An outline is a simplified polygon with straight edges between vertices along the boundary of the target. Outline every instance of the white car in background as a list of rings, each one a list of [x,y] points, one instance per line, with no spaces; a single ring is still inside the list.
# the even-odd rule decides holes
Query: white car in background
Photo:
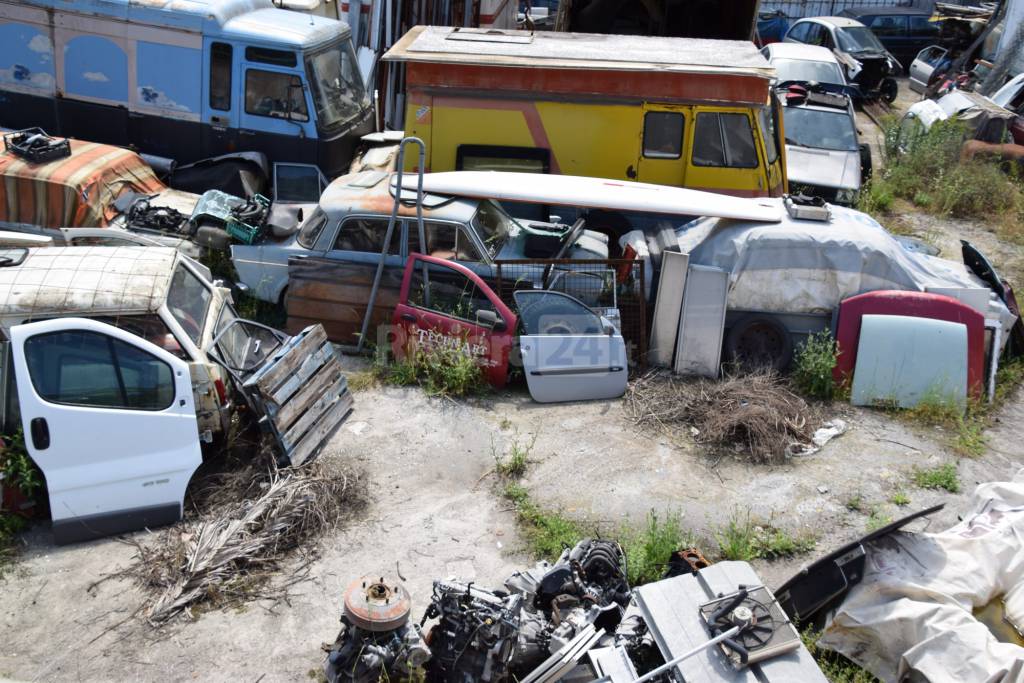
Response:
[[[841,66],[832,51],[824,47],[794,43],[772,43],[761,49],[762,54],[777,71],[777,82],[798,81],[844,85],[848,84]]]

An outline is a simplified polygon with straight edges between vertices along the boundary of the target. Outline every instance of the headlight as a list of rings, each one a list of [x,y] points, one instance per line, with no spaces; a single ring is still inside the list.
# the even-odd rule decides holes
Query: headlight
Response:
[[[856,202],[858,195],[858,191],[854,189],[839,189],[836,194],[836,202],[838,203],[852,206]]]

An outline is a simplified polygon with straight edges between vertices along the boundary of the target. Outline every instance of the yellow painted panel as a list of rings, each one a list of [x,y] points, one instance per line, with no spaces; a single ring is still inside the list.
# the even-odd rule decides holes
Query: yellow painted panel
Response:
[[[523,112],[517,109],[504,110],[485,108],[435,106],[433,114],[433,149],[431,170],[436,172],[456,170],[457,149],[461,145],[483,145],[525,147],[537,147],[532,138]],[[517,103],[508,103],[513,106]]]
[[[755,117],[751,116],[751,110],[746,108],[700,107],[694,107],[694,113],[687,137],[687,154],[686,185],[692,188],[718,190],[746,195],[767,195],[768,190],[764,164],[764,153],[761,144],[757,141],[760,131]],[[757,152],[759,166],[754,168],[740,168],[699,166],[692,163],[693,142],[697,118],[703,112],[740,113],[748,117],[754,136],[754,145]]]
[[[640,134],[640,152],[638,181],[643,182],[683,187],[686,179],[685,173],[688,153],[686,146],[688,128],[692,123],[692,107],[680,105],[647,104],[644,108]],[[644,144],[643,140],[644,130],[647,125],[647,112],[665,112],[681,114],[684,118],[682,136],[678,143],[681,149],[680,157],[674,159],[670,158],[645,157],[643,150]]]
[[[562,174],[624,179],[631,179],[629,171],[636,175],[639,155],[642,110],[640,106],[573,103],[569,102],[538,102],[537,106],[549,141]]]
[[[423,140],[426,147],[425,164],[427,168],[431,168],[431,156],[433,151],[432,128],[432,117],[433,111],[428,99],[428,103],[412,104],[407,105],[404,131],[407,136],[417,137]],[[405,171],[414,171],[418,161],[418,149],[413,146],[406,147]]]

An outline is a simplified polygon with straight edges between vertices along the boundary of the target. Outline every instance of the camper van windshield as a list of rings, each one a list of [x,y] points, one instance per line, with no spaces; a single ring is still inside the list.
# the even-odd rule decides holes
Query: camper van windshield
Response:
[[[319,128],[329,129],[351,119],[359,113],[364,105],[365,93],[351,44],[346,41],[307,57],[306,66],[317,113]]]

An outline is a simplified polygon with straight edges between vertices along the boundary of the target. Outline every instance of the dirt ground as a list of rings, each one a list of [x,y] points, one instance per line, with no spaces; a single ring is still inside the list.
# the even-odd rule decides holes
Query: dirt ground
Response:
[[[538,504],[590,521],[607,533],[642,522],[649,510],[681,517],[683,525],[702,537],[705,550],[715,552],[714,534],[733,514],[749,512],[795,534],[809,534],[817,540],[813,552],[785,560],[755,563],[768,585],[777,586],[802,565],[863,534],[871,508],[891,519],[942,501],[947,508],[931,518],[929,530],[945,529],[966,510],[968,496],[977,483],[1009,478],[1024,465],[1024,391],[1013,396],[989,431],[986,454],[972,459],[956,457],[944,444],[948,435],[871,411],[837,405],[834,416],[846,420],[849,429],[819,452],[773,468],[711,457],[692,443],[677,444],[660,435],[637,430],[619,401],[541,407],[519,389],[465,402],[427,398],[418,390],[375,386],[355,393],[355,410],[322,456],[330,463],[357,463],[366,473],[369,508],[355,520],[324,538],[309,581],[296,585],[288,601],[253,603],[241,610],[204,611],[197,620],[152,629],[139,616],[145,595],[128,580],[99,580],[129,563],[135,549],[113,539],[55,548],[45,527],[27,535],[27,546],[0,586],[0,676],[21,680],[174,680],[295,681],[322,665],[321,645],[336,636],[342,587],[361,574],[402,574],[412,595],[416,619],[429,602],[431,580],[451,576],[497,586],[515,569],[527,565],[510,507],[493,490],[493,458],[517,438],[522,443],[537,435],[524,484]],[[1020,257],[1018,250],[1001,245],[981,226],[912,215],[906,219],[934,236],[948,256],[956,257],[956,238],[965,235],[987,250],[999,268]],[[963,491],[958,495],[915,488],[908,478],[913,467],[957,461]],[[897,489],[909,495],[911,505],[899,508],[889,501]],[[363,360],[346,358],[349,371],[365,367]],[[846,504],[860,498],[859,512]]]

